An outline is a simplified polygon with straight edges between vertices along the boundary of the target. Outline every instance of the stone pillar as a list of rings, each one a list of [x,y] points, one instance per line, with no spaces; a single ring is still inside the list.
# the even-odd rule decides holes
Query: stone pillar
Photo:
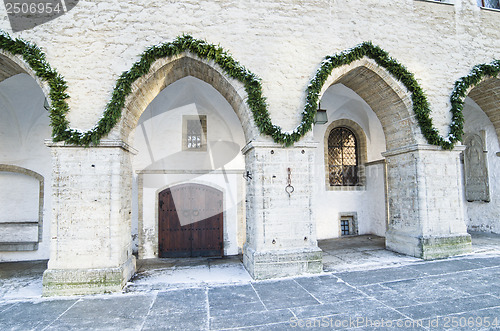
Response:
[[[251,142],[242,149],[246,159],[246,168],[248,172],[246,201],[247,213],[247,225],[246,242],[244,246],[243,259],[245,267],[254,279],[264,279],[310,273],[318,273],[322,271],[322,252],[317,245],[315,224],[312,219],[311,206],[313,176],[314,144],[297,143],[293,148],[286,148],[271,142]],[[288,168],[290,168],[290,184],[294,188],[288,187],[289,196],[286,190],[288,183]]]
[[[412,145],[382,153],[387,163],[387,173],[389,220],[388,230],[386,234],[386,249],[425,259],[436,259],[465,253],[471,250],[471,238],[467,233],[464,217],[463,194],[463,187],[460,168],[460,153],[464,148],[458,147],[451,151],[446,151],[432,145]]]
[[[102,141],[98,147],[82,147],[66,146],[60,143],[50,144],[53,160],[53,174],[52,178],[53,196],[53,213],[51,227],[51,246],[48,267],[43,276],[43,296],[86,294],[120,291],[135,271],[135,258],[132,254],[131,233],[131,189],[130,156],[129,146],[120,141]]]

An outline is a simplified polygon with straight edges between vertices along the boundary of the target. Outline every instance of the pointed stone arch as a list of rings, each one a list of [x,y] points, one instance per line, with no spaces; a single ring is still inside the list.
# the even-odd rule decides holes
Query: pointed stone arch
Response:
[[[165,88],[171,84],[187,76],[191,76],[206,82],[217,90],[227,101],[231,106],[240,120],[247,142],[259,136],[259,131],[255,124],[250,110],[246,102],[247,97],[244,85],[240,82],[227,76],[221,68],[212,61],[200,58],[193,54],[186,52],[179,55],[160,59],[153,63],[148,73],[140,78],[132,85],[132,89],[125,101],[122,116],[109,136],[121,139],[127,143],[131,143],[133,139],[132,135],[141,115],[154,98]]]
[[[50,137],[49,113],[44,110],[44,97],[49,103],[51,94],[50,78],[41,74],[41,63],[47,64],[42,57],[38,58],[39,62],[30,60],[28,53],[36,47],[18,40],[18,47],[27,47],[20,52],[10,49],[5,34],[0,39],[0,82],[3,86],[2,91],[2,122],[1,135],[3,151],[0,161],[0,170],[8,177],[15,173],[15,177],[32,178],[38,181],[38,189],[29,188],[24,192],[21,200],[12,197],[16,191],[26,189],[21,178],[19,182],[15,179],[1,188],[7,200],[2,201],[3,207],[15,211],[14,218],[20,215],[21,219],[16,221],[8,219],[2,222],[2,230],[9,243],[0,245],[0,256],[5,261],[13,261],[43,259],[47,259],[51,249],[48,236],[52,214],[52,187],[46,183],[51,181],[51,157],[49,149],[45,145],[45,140]],[[19,211],[29,212],[31,216],[16,213]],[[16,251],[16,255],[8,255]]]
[[[455,205],[461,195],[460,188],[456,187],[459,170],[457,161],[459,152],[443,150],[452,148],[455,140],[450,137],[442,138],[432,124],[429,105],[422,91],[411,74],[393,59],[389,59],[385,62],[369,54],[350,61],[344,61],[340,55],[334,60],[328,59],[318,72],[321,88],[318,94],[318,100],[331,85],[341,83],[359,95],[373,110],[380,121],[385,136],[386,151],[381,154],[385,157],[386,169],[386,201],[388,213],[387,221],[386,242],[387,249],[426,259],[441,258],[470,250],[470,236],[466,234],[461,207]],[[450,190],[449,195],[441,198],[437,208],[434,195],[444,186]],[[450,174],[445,183],[435,169],[450,168]],[[445,199],[450,207],[444,211]]]
[[[120,118],[110,134],[110,138],[120,140],[129,145],[134,145],[134,133],[142,115],[147,108],[162,91],[171,85],[187,77],[192,77],[210,86],[224,98],[237,116],[245,138],[240,148],[245,144],[257,138],[260,134],[254,120],[253,114],[247,102],[247,93],[244,83],[236,79],[231,78],[224,69],[212,60],[205,59],[189,51],[185,51],[177,55],[163,57],[156,60],[152,63],[148,72],[134,81],[129,92],[126,97]],[[138,219],[138,229],[139,233],[138,248],[139,257],[145,256],[143,252],[158,254],[158,238],[157,227],[152,236],[147,237],[142,232],[145,227],[145,222],[143,216],[144,210],[142,193],[139,193],[139,206],[137,211]],[[126,164],[122,168],[128,180],[133,179],[133,164]],[[131,191],[122,192],[122,199],[132,201],[136,198]],[[137,180],[138,191],[142,192],[142,173]],[[226,194],[224,190],[220,190],[225,199]],[[234,213],[235,219],[240,214]],[[190,179],[189,182],[197,182]],[[241,230],[237,228],[237,233]]]
[[[380,66],[372,59],[365,57],[334,69],[325,82],[319,95],[319,100],[329,87],[335,84],[341,83],[355,92],[373,109],[380,121],[384,131],[386,142],[386,149],[390,150],[421,142],[424,142],[416,117],[412,109],[411,95],[404,86],[391,75],[387,70]]]
[[[500,78],[496,77],[484,77],[479,83],[474,86],[470,88],[467,94],[484,112],[488,117],[492,123],[495,129],[498,138],[500,141]]]
[[[38,77],[36,73],[26,61],[22,59],[21,55],[16,55],[6,51],[0,48],[0,83],[7,79],[15,75],[23,73],[28,75],[34,79],[37,84],[41,89],[46,98],[50,103],[50,87],[48,83]]]

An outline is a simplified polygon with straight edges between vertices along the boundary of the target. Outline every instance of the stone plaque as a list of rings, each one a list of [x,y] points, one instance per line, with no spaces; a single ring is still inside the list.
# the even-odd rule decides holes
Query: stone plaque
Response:
[[[467,201],[482,201],[489,202],[490,200],[488,175],[487,164],[487,154],[485,150],[485,140],[479,134],[465,134],[464,144],[466,147],[464,154],[465,184],[465,196]]]

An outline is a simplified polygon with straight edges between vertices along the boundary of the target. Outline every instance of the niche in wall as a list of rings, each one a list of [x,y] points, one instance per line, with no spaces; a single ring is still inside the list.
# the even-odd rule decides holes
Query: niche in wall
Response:
[[[0,251],[33,251],[38,249],[38,244],[42,239],[43,205],[44,179],[41,175],[28,169],[12,165],[4,165],[0,164]]]

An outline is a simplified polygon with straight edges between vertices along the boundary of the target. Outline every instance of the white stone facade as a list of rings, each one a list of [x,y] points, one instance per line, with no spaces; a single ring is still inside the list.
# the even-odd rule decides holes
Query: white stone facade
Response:
[[[321,90],[321,106],[327,110],[328,124],[317,125],[293,146],[285,148],[260,133],[249,108],[243,84],[228,77],[220,67],[189,52],[156,61],[149,72],[134,83],[116,127],[96,146],[82,147],[44,141],[50,137],[49,117],[42,104],[50,89],[20,57],[1,52],[1,57],[19,65],[18,70],[3,70],[0,85],[0,134],[0,209],[0,239],[10,245],[14,240],[12,223],[30,221],[26,242],[33,242],[35,223],[39,220],[37,249],[0,251],[0,262],[51,258],[44,279],[45,294],[73,294],[119,290],[135,271],[135,256],[146,258],[158,256],[157,200],[159,191],[183,183],[201,183],[224,192],[224,255],[243,254],[244,264],[254,278],[266,278],[321,271],[321,254],[316,240],[340,236],[340,217],[355,214],[359,234],[385,235],[388,249],[424,258],[439,258],[468,251],[471,242],[466,230],[499,232],[500,119],[499,78],[489,78],[472,88],[464,106],[465,132],[485,132],[491,202],[466,202],[463,184],[462,145],[449,152],[428,144],[421,132],[406,87],[372,60],[365,58],[334,70]],[[30,30],[12,33],[7,19],[0,22],[0,29],[39,45],[50,63],[68,82],[69,126],[84,132],[94,127],[103,114],[119,74],[131,68],[149,46],[171,41],[185,33],[221,46],[260,79],[273,124],[289,132],[301,123],[306,89],[325,56],[341,52],[365,41],[372,41],[412,72],[429,100],[433,125],[446,137],[450,122],[450,96],[455,82],[477,64],[488,63],[500,57],[500,12],[478,7],[475,0],[428,1],[424,0],[382,1],[229,1],[79,1],[76,7],[60,17]],[[363,184],[355,189],[332,189],[326,181],[325,134],[334,121],[355,127],[366,137],[363,147]],[[207,115],[207,151],[191,155],[182,149],[183,116]],[[43,207],[36,195],[36,182],[17,178],[7,166],[22,168],[43,176]],[[21,205],[27,214],[12,212]],[[16,185],[16,193],[4,188]],[[24,190],[29,200],[20,201]]]

